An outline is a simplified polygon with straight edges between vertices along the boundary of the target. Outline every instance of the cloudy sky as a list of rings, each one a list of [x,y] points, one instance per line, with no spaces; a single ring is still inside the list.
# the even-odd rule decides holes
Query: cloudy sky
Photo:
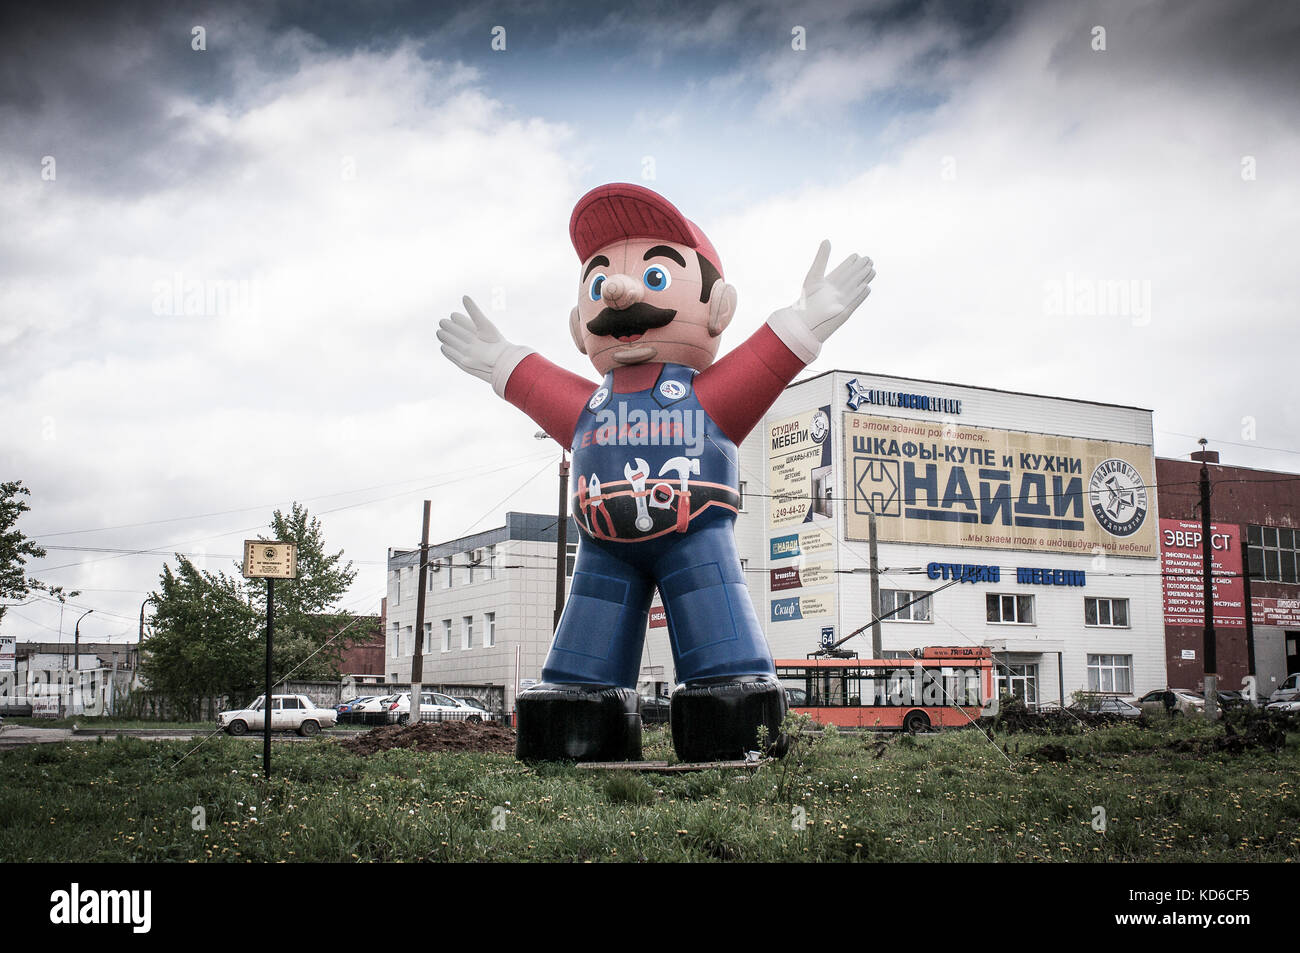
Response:
[[[1295,386],[1300,156],[1300,5],[1217,1],[762,3],[654,4],[626,13],[595,4],[260,3],[7,6],[0,18],[0,474],[33,490],[22,528],[49,549],[31,574],[82,592],[73,608],[97,610],[81,628],[92,639],[133,637],[139,608],[170,552],[198,554],[209,568],[230,571],[241,540],[265,528],[273,509],[303,500],[360,571],[346,608],[377,612],[387,548],[417,545],[422,498],[433,499],[435,541],[498,525],[506,509],[551,511],[557,447],[533,439],[535,425],[442,359],[432,332],[465,293],[476,297],[508,337],[595,377],[566,332],[577,279],[566,223],[576,198],[604,181],[638,181],[664,193],[709,233],[740,296],[732,346],[794,297],[820,238],[876,260],[874,294],[808,372],[838,367],[1154,408],[1158,455],[1184,456],[1204,434],[1229,463],[1300,471],[1300,407]],[[5,633],[52,640],[60,626],[58,605],[38,599],[7,614]]]

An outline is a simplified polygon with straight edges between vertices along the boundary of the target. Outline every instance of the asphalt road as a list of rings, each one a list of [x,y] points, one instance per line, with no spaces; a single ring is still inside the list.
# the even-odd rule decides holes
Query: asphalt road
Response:
[[[32,744],[53,743],[72,741],[92,741],[99,737],[112,738],[121,736],[142,738],[152,740],[190,740],[211,734],[212,730],[192,730],[140,729],[75,731],[67,728],[45,728],[25,726],[0,726],[0,750]],[[271,737],[275,741],[308,742],[314,739],[287,732],[274,732]],[[355,733],[351,731],[327,731],[315,737],[332,736],[349,736]],[[240,737],[260,743],[263,737],[262,732],[252,732]]]

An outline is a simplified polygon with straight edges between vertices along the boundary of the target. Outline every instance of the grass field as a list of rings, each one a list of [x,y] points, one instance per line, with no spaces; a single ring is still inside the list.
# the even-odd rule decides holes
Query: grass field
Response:
[[[802,745],[795,757],[755,769],[662,775],[590,772],[567,765],[524,766],[508,755],[426,754],[401,749],[361,758],[331,739],[275,747],[276,775],[268,785],[260,775],[260,747],[218,736],[184,759],[195,743],[122,739],[34,746],[0,752],[0,861],[504,861],[509,860],[736,861],[1293,861],[1300,857],[1300,736],[1291,734],[1283,751],[1234,755],[1183,750],[1223,729],[1190,722],[1153,728],[1117,725],[1067,737],[997,736],[1006,753],[974,730],[876,744],[870,736],[828,735]],[[662,729],[646,729],[646,759],[671,757],[671,742]]]

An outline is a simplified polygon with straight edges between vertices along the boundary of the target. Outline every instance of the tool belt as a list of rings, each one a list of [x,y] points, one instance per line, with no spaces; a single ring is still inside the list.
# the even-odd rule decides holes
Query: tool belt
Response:
[[[572,498],[575,519],[581,531],[593,539],[620,542],[635,542],[687,531],[691,522],[707,514],[737,513],[741,499],[736,488],[720,484],[691,480],[683,493],[676,478],[647,479],[643,491],[636,491],[627,479],[600,484],[600,493],[592,495],[584,477],[579,477],[578,487]],[[649,518],[649,525],[637,523],[643,514]]]

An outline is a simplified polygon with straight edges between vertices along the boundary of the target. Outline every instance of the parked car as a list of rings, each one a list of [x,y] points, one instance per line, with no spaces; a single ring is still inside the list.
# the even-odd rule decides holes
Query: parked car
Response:
[[[420,707],[421,720],[455,720],[477,722],[488,720],[487,712],[482,709],[470,706],[458,701],[447,695],[434,692],[422,692]],[[411,704],[409,691],[390,697],[387,706],[386,718],[389,723],[405,724],[409,722]]]
[[[334,727],[338,715],[333,709],[317,707],[307,696],[298,694],[272,695],[271,730],[276,731],[294,731],[304,736],[314,735],[324,728]],[[218,727],[232,735],[242,735],[251,730],[264,730],[265,724],[264,705],[264,695],[260,695],[247,708],[224,711],[218,714]]]
[[[1130,703],[1148,713],[1195,714],[1202,712],[1205,705],[1205,699],[1198,694],[1188,690],[1164,688],[1148,692]]]
[[[1293,699],[1271,702],[1266,707],[1267,711],[1287,713],[1300,713],[1300,698],[1293,698]]]
[[[1116,696],[1110,696],[1092,695],[1067,707],[1067,710],[1076,713],[1113,715],[1129,719],[1134,719],[1139,717],[1143,714],[1143,710],[1135,705]]]
[[[467,714],[466,720],[475,721],[486,721],[493,720],[493,717],[484,706],[474,699],[464,697],[452,696],[452,700],[459,704],[466,710]]]
[[[807,693],[804,689],[788,687],[784,687],[784,691],[786,698],[788,707],[793,708],[807,706]]]
[[[1293,673],[1286,678],[1279,687],[1270,694],[1268,701],[1272,703],[1292,700],[1300,697],[1300,673]]]
[[[362,722],[366,720],[364,716],[368,712],[378,715],[383,711],[379,706],[380,696],[359,696],[340,704],[336,709],[339,723],[351,723]],[[382,721],[382,717],[377,720]]]
[[[654,695],[640,695],[641,707],[641,716],[643,724],[661,724],[668,723],[670,719],[670,699],[664,696]]]

